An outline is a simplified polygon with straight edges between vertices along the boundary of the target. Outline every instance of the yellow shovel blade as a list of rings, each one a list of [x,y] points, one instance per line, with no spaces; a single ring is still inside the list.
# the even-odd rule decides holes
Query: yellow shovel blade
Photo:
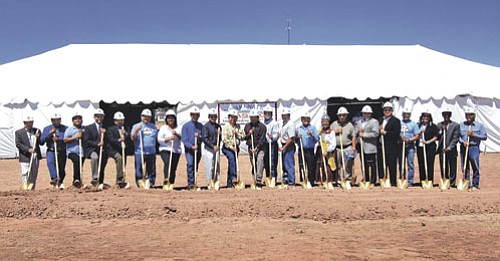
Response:
[[[252,183],[250,187],[251,187],[251,190],[256,190],[257,188],[256,184],[254,183]]]
[[[364,190],[369,190],[370,188],[370,182],[365,181],[361,181],[360,184],[360,188]]]
[[[141,178],[138,182],[139,188],[144,188],[144,180],[142,179]]]
[[[243,181],[239,181],[236,185],[235,188],[241,190],[245,188],[245,183]]]
[[[213,187],[215,191],[219,191],[220,187],[219,181],[215,181],[214,186],[215,187]]]
[[[390,180],[388,179],[380,179],[380,183],[381,187],[385,188],[389,188],[391,187]]]
[[[433,186],[433,185],[432,181],[422,181],[422,185],[423,189],[427,189],[428,190],[432,188]]]
[[[310,182],[307,182],[306,185],[306,189],[312,189],[312,186]]]
[[[460,179],[458,180],[457,189],[461,191],[468,189],[468,185],[469,181],[464,179]]]
[[[408,187],[408,181],[405,179],[398,179],[397,182],[397,187],[400,189],[407,189]]]
[[[327,185],[327,189],[330,190],[334,190],[334,187],[332,182],[328,182]]]
[[[150,183],[149,179],[145,179],[144,181],[143,179],[143,189],[147,189],[146,190],[150,189]]]
[[[445,179],[440,179],[439,182],[439,187],[441,190],[445,190],[449,189],[449,180]]]

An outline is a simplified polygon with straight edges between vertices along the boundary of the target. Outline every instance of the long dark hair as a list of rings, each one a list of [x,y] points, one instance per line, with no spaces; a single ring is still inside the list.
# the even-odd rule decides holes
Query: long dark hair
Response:
[[[168,117],[173,117],[174,121],[174,125],[173,127],[174,129],[177,128],[178,124],[177,123],[177,117],[174,115],[167,115],[165,118],[165,123],[168,127],[168,125],[167,121]]]
[[[429,115],[429,121],[428,125],[430,126],[433,125],[433,121],[432,114],[424,112],[423,112],[420,117],[419,120],[419,126],[420,128],[423,124],[423,117],[425,114]]]

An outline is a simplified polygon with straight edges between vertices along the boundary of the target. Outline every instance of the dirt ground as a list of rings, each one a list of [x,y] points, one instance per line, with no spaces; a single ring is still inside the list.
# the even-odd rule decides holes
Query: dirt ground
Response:
[[[261,191],[222,189],[218,191],[186,191],[186,165],[183,157],[178,168],[177,190],[167,192],[160,189],[142,190],[134,187],[128,190],[110,189],[102,191],[69,189],[58,191],[49,189],[49,174],[42,159],[36,191],[27,192],[19,191],[20,179],[18,161],[0,159],[0,260],[102,260],[107,259],[138,260],[335,260],[426,260],[430,259],[449,260],[500,260],[500,187],[497,171],[500,167],[500,154],[481,155],[481,190],[469,192],[453,190],[441,192],[437,187],[429,191],[416,187],[405,190],[376,188],[366,191],[355,187],[350,191],[313,189],[305,190],[298,186],[289,190],[265,189]],[[247,184],[251,182],[248,157],[241,155],[240,160],[241,171]],[[107,168],[106,182],[113,185],[115,179],[114,162],[110,158]],[[227,160],[222,158],[222,185],[225,185]],[[72,166],[68,161],[66,186],[70,185],[72,177]],[[203,161],[200,166],[199,185],[205,185]],[[85,163],[84,180],[88,184],[90,177],[90,165]],[[163,162],[157,157],[158,176],[162,179]],[[133,180],[133,169],[131,163],[127,168],[128,182]],[[360,174],[358,158],[355,173]],[[439,169],[436,165],[436,177]]]

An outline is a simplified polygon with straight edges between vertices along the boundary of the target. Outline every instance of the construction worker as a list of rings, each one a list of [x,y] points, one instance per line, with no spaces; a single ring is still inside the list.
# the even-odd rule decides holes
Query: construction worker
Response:
[[[264,167],[264,162],[266,138],[266,126],[260,122],[259,118],[259,114],[257,110],[254,109],[249,112],[250,122],[246,124],[244,128],[246,143],[248,148],[249,156],[252,168],[252,175],[256,182],[256,189],[260,189],[262,185],[262,179]]]
[[[93,187],[98,187],[99,185],[104,183],[104,179],[105,173],[104,174],[105,167],[107,163],[108,156],[106,148],[107,140],[105,137],[105,130],[102,125],[104,117],[104,111],[101,109],[97,109],[94,113],[94,120],[95,122],[89,125],[85,126],[84,135],[84,147],[85,156],[91,159],[91,163],[92,179],[91,183]],[[102,152],[101,165],[99,170],[99,156],[102,148]]]
[[[125,181],[124,171],[123,167],[125,162],[126,164],[126,154],[122,155],[122,151],[125,149],[125,144],[126,140],[129,135],[125,130],[123,126],[125,118],[124,114],[119,111],[113,115],[114,125],[108,129],[106,133],[108,142],[108,155],[115,160],[116,170],[117,175],[116,178],[116,185],[120,188],[129,188],[129,183]]]
[[[141,121],[132,126],[131,139],[134,143],[135,171],[136,186],[140,187],[139,180],[143,180],[144,174],[149,180],[150,187],[154,187],[156,176],[156,142],[158,134],[158,130],[155,124],[151,122],[152,117],[152,113],[150,109],[143,109],[141,113]],[[143,173],[143,163],[145,166],[145,173]],[[142,161],[142,156],[144,159],[144,164]],[[141,146],[141,138],[142,140],[142,149]]]
[[[465,110],[465,116],[466,120],[460,123],[460,136],[459,141],[461,145],[461,150],[460,148],[461,155],[462,169],[465,169],[466,179],[470,181],[470,171],[469,164],[471,168],[472,166],[473,178],[472,184],[469,184],[469,188],[475,189],[479,189],[480,173],[480,168],[479,161],[480,151],[479,146],[481,142],[487,139],[487,133],[484,125],[476,120],[476,114],[473,108],[467,107]],[[468,148],[468,156],[464,167],[463,164],[465,158],[466,148]]]
[[[64,142],[66,145],[66,149],[67,157],[72,161],[73,165],[73,186],[79,189],[82,187],[81,172],[80,165],[84,166],[83,165],[85,157],[84,156],[83,147],[79,147],[81,142],[79,141],[83,139],[83,133],[84,129],[82,127],[82,116],[79,112],[75,112],[72,117],[73,125],[67,128],[64,134]]]
[[[336,170],[336,156],[335,152],[336,146],[336,140],[335,133],[330,127],[330,117],[326,114],[321,117],[321,127],[318,134],[320,136],[319,145],[316,151],[316,160],[315,177],[315,181],[323,183],[323,182],[330,183],[334,182],[333,172]],[[322,163],[326,157],[327,164]],[[321,171],[324,171],[322,176]]]
[[[320,139],[318,132],[316,128],[310,124],[311,119],[309,113],[305,112],[301,117],[302,124],[296,129],[296,142],[299,148],[299,176],[301,181],[303,181],[303,172],[307,167],[307,174],[308,174],[306,182],[314,183],[315,175],[316,171],[315,170],[316,166],[315,157],[314,151],[316,144]],[[302,154],[301,156],[303,150],[305,162],[303,161]]]
[[[39,129],[33,127],[34,117],[26,113],[23,118],[24,127],[20,129],[15,132],[15,142],[16,146],[19,151],[19,158],[21,173],[22,189],[26,190],[31,189],[35,189],[37,177],[38,173],[39,161],[42,157],[39,146],[41,133]]]
[[[419,126],[420,132],[417,148],[417,156],[419,164],[420,181],[428,180],[433,182],[434,174],[434,168],[436,149],[436,142],[439,136],[439,130],[433,122],[432,116],[429,111],[426,111],[421,114]],[[425,145],[425,149],[426,157],[424,157],[424,143]],[[427,170],[424,168],[427,163]],[[427,162],[426,164],[424,160]]]
[[[348,121],[348,117],[349,111],[344,107],[340,107],[337,112],[338,120],[333,122],[331,125],[331,129],[335,132],[336,136],[336,152],[337,176],[336,181],[338,182],[340,179],[339,171],[340,172],[342,168],[345,172],[345,177],[346,182],[351,182],[352,176],[352,172],[354,160],[356,153],[356,132],[354,127],[352,123]],[[345,162],[345,166],[342,166],[343,162]],[[343,156],[344,160],[341,160]],[[343,147],[343,150],[340,148]]]
[[[185,154],[187,162],[188,186],[188,190],[196,189],[197,183],[196,185],[195,175],[198,175],[195,172],[195,163],[196,165],[196,170],[198,170],[199,163],[202,157],[201,150],[203,126],[202,124],[198,122],[200,116],[200,112],[197,107],[193,106],[190,113],[191,120],[183,125],[181,135],[185,150]],[[195,152],[197,153],[196,158],[197,156],[196,163],[194,159]]]
[[[218,155],[217,162],[217,166],[215,166],[215,161],[216,152],[220,150],[221,134],[221,126],[217,122],[218,114],[216,109],[210,109],[208,116],[209,120],[203,127],[203,137],[204,149],[203,154],[205,167],[207,186],[210,190],[210,183],[212,180],[217,181],[218,177],[214,177],[220,170],[220,152]]]
[[[289,108],[282,108],[282,121],[280,131],[280,137],[281,147],[279,147],[279,150],[282,154],[283,167],[283,171],[282,184],[293,186],[295,185],[295,162],[294,155],[296,150],[294,141],[296,133],[295,124],[290,119],[291,114]]]
[[[414,164],[415,146],[415,142],[419,140],[420,131],[417,123],[410,119],[412,110],[407,107],[403,109],[402,115],[401,126],[401,130],[400,137],[401,135],[401,140],[405,142],[405,157],[404,161],[400,158],[402,157],[401,153],[398,153],[398,159],[397,161],[400,166],[400,174],[405,175],[408,181],[408,185],[410,188],[413,184],[414,176]],[[407,169],[406,171],[404,164],[405,160],[407,165]],[[400,149],[402,153],[402,148],[400,148]]]
[[[378,151],[378,170],[380,179],[384,178],[386,174],[386,169],[389,169],[390,181],[391,186],[397,186],[397,158],[398,154],[401,149],[399,145],[401,128],[401,122],[398,118],[393,116],[393,106],[391,102],[386,102],[383,106],[383,116],[379,120],[379,127],[380,141]],[[382,139],[383,139],[385,150],[385,164],[383,163],[384,159],[382,151]]]
[[[370,105],[366,105],[362,108],[361,113],[363,118],[357,123],[357,127],[358,135],[363,141],[363,151],[361,151],[361,146],[357,146],[360,148],[360,153],[364,153],[363,156],[365,169],[364,170],[364,180],[368,181],[372,184],[376,184],[377,174],[376,164],[377,162],[377,150],[379,134],[379,125],[378,120],[372,118],[373,111]]]
[[[51,117],[52,124],[49,125],[44,128],[40,140],[40,145],[46,145],[46,155],[47,165],[51,179],[50,184],[52,188],[57,188],[64,189],[64,185],[63,183],[65,176],[65,169],[67,156],[66,155],[66,147],[64,144],[64,134],[67,128],[65,125],[61,124],[61,113],[54,113]],[[57,162],[56,159],[56,150],[57,152]]]
[[[264,150],[265,150],[264,161],[264,167],[266,171],[266,176],[270,178],[276,178],[277,174],[278,156],[278,139],[279,127],[277,121],[274,120],[273,117],[274,108],[268,105],[263,109],[264,117],[264,123],[266,126],[266,142]]]
[[[458,123],[451,120],[452,113],[450,108],[445,108],[442,112],[443,121],[438,123],[437,126],[439,130],[439,139],[438,150],[441,173],[443,173],[440,175],[446,179],[450,179],[450,187],[456,187],[457,165],[457,157],[458,155],[457,146],[460,136],[460,126]],[[443,155],[445,155],[445,169],[443,169],[443,164],[441,164],[443,161]]]
[[[177,123],[176,113],[171,109],[166,112],[166,124],[160,128],[158,135],[159,150],[162,159],[164,163],[164,180],[163,185],[171,184],[175,183],[177,169],[181,154],[182,154],[181,141],[181,130]]]
[[[235,110],[230,110],[228,117],[228,123],[223,126],[222,131],[222,141],[223,145],[222,150],[223,154],[227,157],[228,161],[227,188],[233,188],[237,183],[237,170],[236,165],[237,155],[239,152],[239,148],[240,140],[244,138],[245,136],[244,130],[240,128],[240,124],[237,124],[238,116],[238,112]]]

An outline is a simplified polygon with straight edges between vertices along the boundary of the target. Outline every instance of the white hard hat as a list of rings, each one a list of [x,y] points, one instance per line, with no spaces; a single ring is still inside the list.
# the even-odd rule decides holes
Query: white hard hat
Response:
[[[214,115],[218,115],[218,114],[217,110],[213,108],[214,109],[210,109],[208,114],[209,116]]]
[[[56,112],[51,115],[51,119],[61,119],[61,114],[57,112]]]
[[[239,115],[237,111],[233,109],[229,111],[229,116],[234,116],[238,117]]]
[[[337,112],[337,115],[345,114],[349,114],[348,110],[344,107],[340,107]]]
[[[281,114],[284,115],[285,114],[286,116],[286,114],[290,115],[291,113],[290,109],[288,108],[282,108],[282,110]]]
[[[118,111],[119,112],[115,112],[113,119],[116,120],[124,120],[125,118],[124,114],[122,112]]]
[[[402,111],[402,113],[406,113],[411,114],[412,112],[412,111],[409,107],[405,107]]]
[[[274,108],[272,106],[268,105],[267,104],[263,110],[263,112],[272,112],[270,113],[274,112]]]
[[[451,107],[445,107],[442,111],[442,113],[449,112],[451,113],[452,112],[450,108]]]
[[[427,108],[425,109],[423,110],[425,111],[422,111],[421,115],[422,113],[422,115],[425,114],[431,115],[431,111]]]
[[[331,120],[329,116],[329,115],[326,114],[321,117],[322,122],[323,120],[327,120],[330,121]]]
[[[393,109],[393,104],[390,102],[386,102],[383,104],[383,108],[389,108]]]
[[[141,116],[145,116],[152,117],[152,113],[150,109],[145,109],[141,112]]]
[[[168,116],[172,116],[176,117],[176,112],[175,114],[174,110],[171,109],[167,110],[167,111],[165,115],[167,117]]]
[[[373,113],[373,111],[371,107],[372,106],[366,105],[362,108],[361,113]]]
[[[304,112],[303,114],[302,112],[301,118],[310,118],[310,116],[309,112]]]
[[[466,114],[475,114],[475,110],[471,107],[467,107],[464,109],[465,113]]]
[[[23,117],[23,122],[32,122],[34,121],[34,117],[30,114],[25,114]]]
[[[249,116],[250,117],[258,117],[259,115],[258,111],[256,109],[252,109],[251,111],[250,109]]]
[[[105,115],[103,110],[99,108],[94,112],[94,115],[103,115],[104,116]]]
[[[74,112],[72,118],[78,117],[82,117],[81,113],[77,112]]]
[[[193,106],[189,112],[191,113],[189,114],[200,114],[200,111],[198,107],[194,106]]]

